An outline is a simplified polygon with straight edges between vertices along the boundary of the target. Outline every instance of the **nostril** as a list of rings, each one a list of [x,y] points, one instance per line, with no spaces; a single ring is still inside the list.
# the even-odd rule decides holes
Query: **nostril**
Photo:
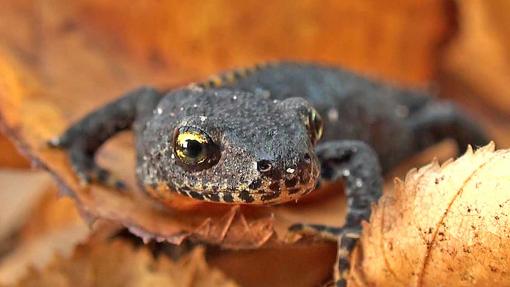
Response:
[[[257,162],[257,169],[258,171],[263,173],[267,172],[271,170],[272,166],[271,162],[267,160],[261,160]]]
[[[310,162],[311,158],[309,153],[305,153],[307,154],[304,154],[304,159],[306,162]]]

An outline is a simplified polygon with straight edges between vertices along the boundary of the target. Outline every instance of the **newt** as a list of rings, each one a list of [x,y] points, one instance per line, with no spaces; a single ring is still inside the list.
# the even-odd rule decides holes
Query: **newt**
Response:
[[[361,233],[361,221],[369,219],[372,205],[382,194],[383,175],[405,159],[446,138],[454,139],[461,154],[469,144],[479,146],[489,142],[483,129],[466,113],[451,102],[438,100],[423,90],[402,88],[339,68],[310,63],[278,62],[222,73],[206,81],[167,91],[146,87],[139,88],[92,112],[71,126],[60,136],[50,141],[51,146],[66,149],[77,176],[84,182],[93,182],[123,188],[123,183],[113,178],[109,172],[95,164],[95,153],[102,144],[118,132],[131,128],[136,136],[137,180],[149,196],[162,200],[173,192],[199,200],[232,204],[277,204],[295,200],[318,188],[320,182],[344,180],[345,184],[348,210],[344,226],[338,227],[298,224],[291,226],[292,231],[301,232],[312,230],[338,239],[338,250],[335,271],[336,286],[345,286],[350,266],[349,257]]]

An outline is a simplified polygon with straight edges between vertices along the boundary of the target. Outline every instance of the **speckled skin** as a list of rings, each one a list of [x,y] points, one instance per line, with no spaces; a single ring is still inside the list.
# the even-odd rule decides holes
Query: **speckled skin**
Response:
[[[95,151],[110,137],[121,130],[132,128],[136,134],[137,174],[140,183],[151,196],[164,201],[174,191],[196,199],[227,203],[272,204],[296,199],[313,190],[320,180],[334,181],[345,180],[348,205],[346,224],[340,228],[297,224],[290,229],[301,232],[309,230],[328,235],[340,236],[335,278],[338,286],[345,286],[349,268],[349,256],[359,236],[361,221],[369,218],[371,204],[381,196],[383,174],[404,159],[445,138],[454,138],[462,152],[468,144],[483,145],[489,141],[479,126],[451,103],[437,101],[420,91],[401,89],[356,75],[340,69],[311,64],[286,62],[233,71],[213,77],[208,81],[164,93],[150,88],[140,88],[90,114],[68,129],[62,136],[50,141],[50,145],[68,149],[73,167],[82,180],[122,186],[120,182],[111,179],[107,171],[97,166],[94,161]],[[175,155],[175,130],[183,126],[196,128],[208,135],[221,152],[220,160],[202,170],[187,169]],[[315,109],[320,114],[325,126],[323,139],[317,144],[311,134],[308,118]],[[259,166],[262,161],[270,162],[270,168],[262,171]]]
[[[295,63],[274,64],[268,64],[234,82],[222,81],[224,87],[252,91],[258,88],[269,91],[273,99],[282,100],[292,97],[299,97],[307,100],[322,116],[325,127],[323,142],[334,140],[351,139],[361,140],[369,144],[378,154],[382,167],[386,171],[416,151],[413,146],[413,132],[407,125],[406,118],[412,109],[417,109],[412,105],[419,105],[430,99],[424,92],[393,88],[387,84],[383,84],[340,69],[315,65]],[[227,78],[228,73],[222,76],[223,79]]]

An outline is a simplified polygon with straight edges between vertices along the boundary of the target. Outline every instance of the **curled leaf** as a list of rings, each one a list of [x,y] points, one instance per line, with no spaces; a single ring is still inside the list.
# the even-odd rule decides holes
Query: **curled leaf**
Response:
[[[385,194],[375,208],[369,224],[365,225],[360,248],[356,254],[353,280],[354,286],[500,286],[507,285],[510,279],[510,208],[510,150],[502,150],[494,151],[494,144],[490,144],[474,152],[470,149],[460,158],[440,165],[436,162],[409,172],[404,181],[396,180],[394,190]]]

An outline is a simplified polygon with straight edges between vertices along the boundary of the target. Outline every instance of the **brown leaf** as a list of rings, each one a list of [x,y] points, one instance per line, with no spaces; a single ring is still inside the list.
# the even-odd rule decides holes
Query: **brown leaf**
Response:
[[[173,0],[160,2],[134,2],[127,0],[114,1],[89,0],[72,2],[67,5],[75,10],[75,18],[88,24],[90,28],[104,37],[122,43],[122,48],[126,49],[137,59],[150,62],[154,65],[170,64],[177,68],[183,69],[185,73],[206,76],[233,65],[250,64],[271,59],[298,59],[334,63],[360,71],[411,84],[422,84],[434,76],[437,47],[450,36],[452,28],[446,4],[442,0],[422,1],[408,1],[388,0],[382,1],[360,0],[355,2],[330,0],[322,1],[296,1],[282,0],[274,1],[269,5],[253,0],[234,3],[224,0],[217,0],[206,3],[198,2],[185,2]]]
[[[332,270],[335,260],[336,248],[336,244],[332,242],[326,246],[323,242],[311,242],[306,245],[300,244],[289,244],[280,246],[264,247],[253,250],[216,250],[208,251],[207,257],[208,261],[211,265],[219,268],[227,275],[244,287],[257,287],[261,286],[282,287],[289,287],[287,286],[299,287],[322,286],[322,284],[331,280]]]
[[[471,101],[476,98],[480,100],[474,104],[489,105],[491,109],[500,111],[506,114],[510,113],[510,92],[508,88],[508,82],[510,78],[510,37],[509,22],[507,12],[510,8],[509,2],[504,0],[487,1],[469,0],[456,1],[459,11],[459,21],[460,29],[458,34],[447,48],[442,65],[445,72],[446,84],[457,99],[461,101]]]
[[[41,199],[43,195],[47,190],[51,180],[48,175],[42,172],[32,172],[24,170],[19,170],[1,169],[0,172],[0,236],[0,246],[2,246],[1,255],[3,252],[3,240],[13,236],[26,222],[29,217],[31,212]]]
[[[238,284],[227,278],[219,271],[208,266],[204,257],[204,249],[200,248],[195,249],[176,263],[165,257],[154,259],[151,253],[146,249],[142,248],[136,250],[127,242],[117,240],[112,242],[105,241],[89,243],[85,245],[78,246],[70,258],[56,257],[51,264],[41,271],[34,270],[15,286],[61,287],[72,286],[109,286],[131,286],[135,287],[156,286],[221,287],[234,287]]]
[[[12,284],[18,281],[26,272],[29,267],[43,268],[56,254],[64,256],[69,255],[76,245],[89,237],[89,228],[83,221],[78,213],[74,204],[69,198],[58,198],[56,188],[48,183],[49,178],[46,178],[46,184],[38,187],[44,191],[38,196],[38,201],[32,204],[28,213],[25,217],[24,223],[18,232],[15,242],[11,247],[8,253],[3,256],[0,262],[0,284]],[[33,175],[28,179],[26,179],[27,183],[37,178]],[[27,184],[17,183],[19,188],[27,187]],[[17,204],[12,199],[7,204]],[[27,205],[31,200],[26,200]],[[18,208],[24,205],[18,204]]]
[[[409,172],[404,181],[396,180],[394,191],[385,193],[370,218],[370,224],[365,225],[360,248],[357,253],[352,282],[357,286],[505,286],[510,280],[510,257],[508,253],[510,246],[510,230],[508,206],[510,199],[510,150],[502,150],[494,151],[494,143],[474,152],[470,150],[463,156],[455,161],[449,161],[440,166],[437,162]]]
[[[15,168],[28,168],[29,166],[27,159],[22,156],[16,149],[12,142],[10,141],[4,136],[0,133],[0,167]]]

